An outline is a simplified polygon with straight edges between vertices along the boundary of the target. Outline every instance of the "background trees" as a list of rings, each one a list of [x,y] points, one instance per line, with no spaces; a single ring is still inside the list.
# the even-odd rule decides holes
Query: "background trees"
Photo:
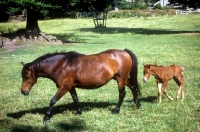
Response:
[[[40,35],[41,31],[38,25],[38,19],[47,19],[47,16],[51,18],[68,17],[75,17],[77,12],[86,12],[98,10],[102,10],[107,8],[112,9],[117,6],[121,9],[143,9],[147,7],[149,3],[153,3],[157,1],[158,0],[1,0],[0,3],[0,21],[7,21],[9,17],[9,16],[22,14],[22,11],[25,9],[27,12],[27,18],[25,32],[26,35],[30,35],[36,36]],[[179,4],[183,3],[184,4],[188,4],[191,6],[195,6],[199,4],[198,0],[172,0],[169,2],[173,3],[178,2]]]
[[[22,10],[26,9],[27,13],[27,20],[25,32],[26,35],[29,34],[36,36],[40,34],[41,32],[40,28],[39,28],[37,20],[42,17],[45,17],[45,20],[47,15],[50,17],[67,17],[73,15],[73,12],[84,11],[98,10],[102,10],[106,8],[112,1],[113,0],[1,0],[0,3],[0,8],[1,14],[0,21],[7,21],[9,16],[22,14]]]

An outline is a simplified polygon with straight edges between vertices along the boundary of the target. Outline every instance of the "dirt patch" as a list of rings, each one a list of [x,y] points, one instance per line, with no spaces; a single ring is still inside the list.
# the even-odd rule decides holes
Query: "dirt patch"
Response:
[[[6,53],[11,52],[17,49],[29,46],[33,46],[31,45],[35,43],[46,44],[63,44],[61,40],[57,40],[56,37],[49,35],[43,35],[42,37],[42,35],[38,37],[33,39],[33,38],[26,39],[24,36],[20,35],[20,36],[15,37],[11,39],[9,38],[3,37],[3,44],[4,46],[2,47],[3,49],[4,50],[0,51],[0,55],[2,53]]]
[[[2,53],[6,53],[16,50],[16,49],[24,47],[24,46],[14,44],[13,42],[6,38],[3,39],[4,46],[2,48],[5,50],[1,51],[0,50],[0,55]]]

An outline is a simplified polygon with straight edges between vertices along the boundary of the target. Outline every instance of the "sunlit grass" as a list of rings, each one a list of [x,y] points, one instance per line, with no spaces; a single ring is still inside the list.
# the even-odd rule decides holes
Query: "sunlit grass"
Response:
[[[200,93],[199,89],[200,85],[199,78],[200,80],[200,37],[199,33],[200,29],[199,23],[200,15],[179,15],[177,16],[172,16],[154,17],[145,19],[141,18],[108,19],[107,24],[107,28],[94,28],[93,19],[64,19],[44,21],[39,21],[40,28],[45,33],[52,34],[66,42],[62,45],[38,44],[30,44],[32,45],[9,53],[0,54],[0,125],[1,131],[80,131],[140,131],[144,132],[165,131],[200,131]],[[100,89],[90,90],[77,89],[78,96],[84,113],[79,117],[74,116],[75,111],[73,102],[69,92],[58,101],[53,110],[53,116],[49,125],[45,126],[43,123],[43,116],[48,107],[50,99],[53,97],[57,89],[54,83],[47,79],[39,78],[37,83],[32,89],[29,96],[23,96],[20,91],[21,83],[21,70],[22,66],[20,62],[30,62],[42,55],[49,52],[64,51],[75,51],[86,54],[96,53],[111,48],[123,49],[127,48],[132,50],[137,55],[139,64],[139,73],[138,78],[141,88],[142,94],[141,98],[143,109],[137,110],[132,100],[131,91],[127,89],[127,94],[122,105],[120,113],[116,115],[112,115],[110,111],[114,108],[118,100],[118,91],[116,81],[111,81]],[[185,69],[185,100],[183,104],[181,101],[170,101],[162,94],[162,104],[157,105],[157,91],[155,79],[153,75],[147,83],[142,82],[143,63],[156,63],[160,65],[169,65],[175,63],[182,65]],[[26,23],[0,23],[0,30],[4,32],[8,32],[8,27],[14,31],[24,27]],[[168,91],[171,96],[175,98],[178,86],[171,80],[168,85]],[[69,39],[71,43],[68,43]],[[25,46],[28,44],[22,44]]]

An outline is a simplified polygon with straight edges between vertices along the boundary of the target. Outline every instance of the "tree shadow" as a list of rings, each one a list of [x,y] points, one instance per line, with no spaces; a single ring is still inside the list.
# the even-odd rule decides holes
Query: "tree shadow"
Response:
[[[49,107],[45,107],[41,108],[37,108],[28,110],[25,110],[13,113],[8,113],[7,116],[10,117],[15,118],[13,119],[18,119],[22,117],[24,115],[28,113],[36,114],[37,113],[41,114],[45,114],[48,108]],[[112,105],[114,105],[114,103],[104,102],[84,102],[80,103],[81,106],[83,111],[89,111],[95,108],[106,108]],[[53,108],[52,115],[56,115],[57,114],[62,113],[67,110],[71,111],[75,111],[76,110],[73,102],[65,105],[61,105],[55,106]]]
[[[190,33],[200,33],[200,31],[176,31],[172,30],[156,29],[140,28],[128,28],[112,27],[107,27],[105,28],[80,28],[79,30],[83,32],[90,32],[99,33],[106,34],[121,33],[128,33],[137,34],[152,35],[156,35],[171,34],[175,34]]]
[[[84,41],[84,39],[78,38],[74,38],[72,41],[71,38],[75,36],[74,33],[68,34],[70,33],[66,34],[52,34],[50,35],[56,36],[57,39],[62,41],[63,43],[72,44],[83,43]]]
[[[179,31],[168,29],[157,29],[139,28],[131,28],[113,27],[103,27],[101,28],[82,28],[78,29],[78,31],[83,32],[90,32],[104,34],[128,33],[135,34],[152,35],[157,35],[174,34],[193,33],[200,33],[200,31]],[[50,35],[56,36],[57,39],[62,41],[65,45],[65,43],[69,44],[80,43],[84,43],[86,38],[85,37],[87,36],[76,36],[75,33],[65,33],[61,34],[52,34]],[[23,35],[24,35],[25,29],[18,29],[17,31],[8,33],[3,33],[3,37],[6,37],[11,39],[11,40],[17,36],[19,37]],[[86,37],[97,37],[93,35],[89,36]]]

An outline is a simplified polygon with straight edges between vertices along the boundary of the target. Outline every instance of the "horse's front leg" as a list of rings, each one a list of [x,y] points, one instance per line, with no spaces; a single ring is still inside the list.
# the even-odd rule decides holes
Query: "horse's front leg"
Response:
[[[49,123],[50,122],[51,114],[53,107],[58,100],[67,92],[67,89],[62,88],[61,90],[61,88],[59,89],[58,90],[54,97],[51,99],[49,107],[44,117],[44,121],[45,123]]]
[[[158,103],[161,103],[161,93],[162,87],[162,83],[157,82],[158,92]]]
[[[74,86],[70,91],[69,91],[75,104],[75,106],[77,110],[76,115],[81,115],[82,113],[81,107],[79,101],[78,102],[78,97]]]

